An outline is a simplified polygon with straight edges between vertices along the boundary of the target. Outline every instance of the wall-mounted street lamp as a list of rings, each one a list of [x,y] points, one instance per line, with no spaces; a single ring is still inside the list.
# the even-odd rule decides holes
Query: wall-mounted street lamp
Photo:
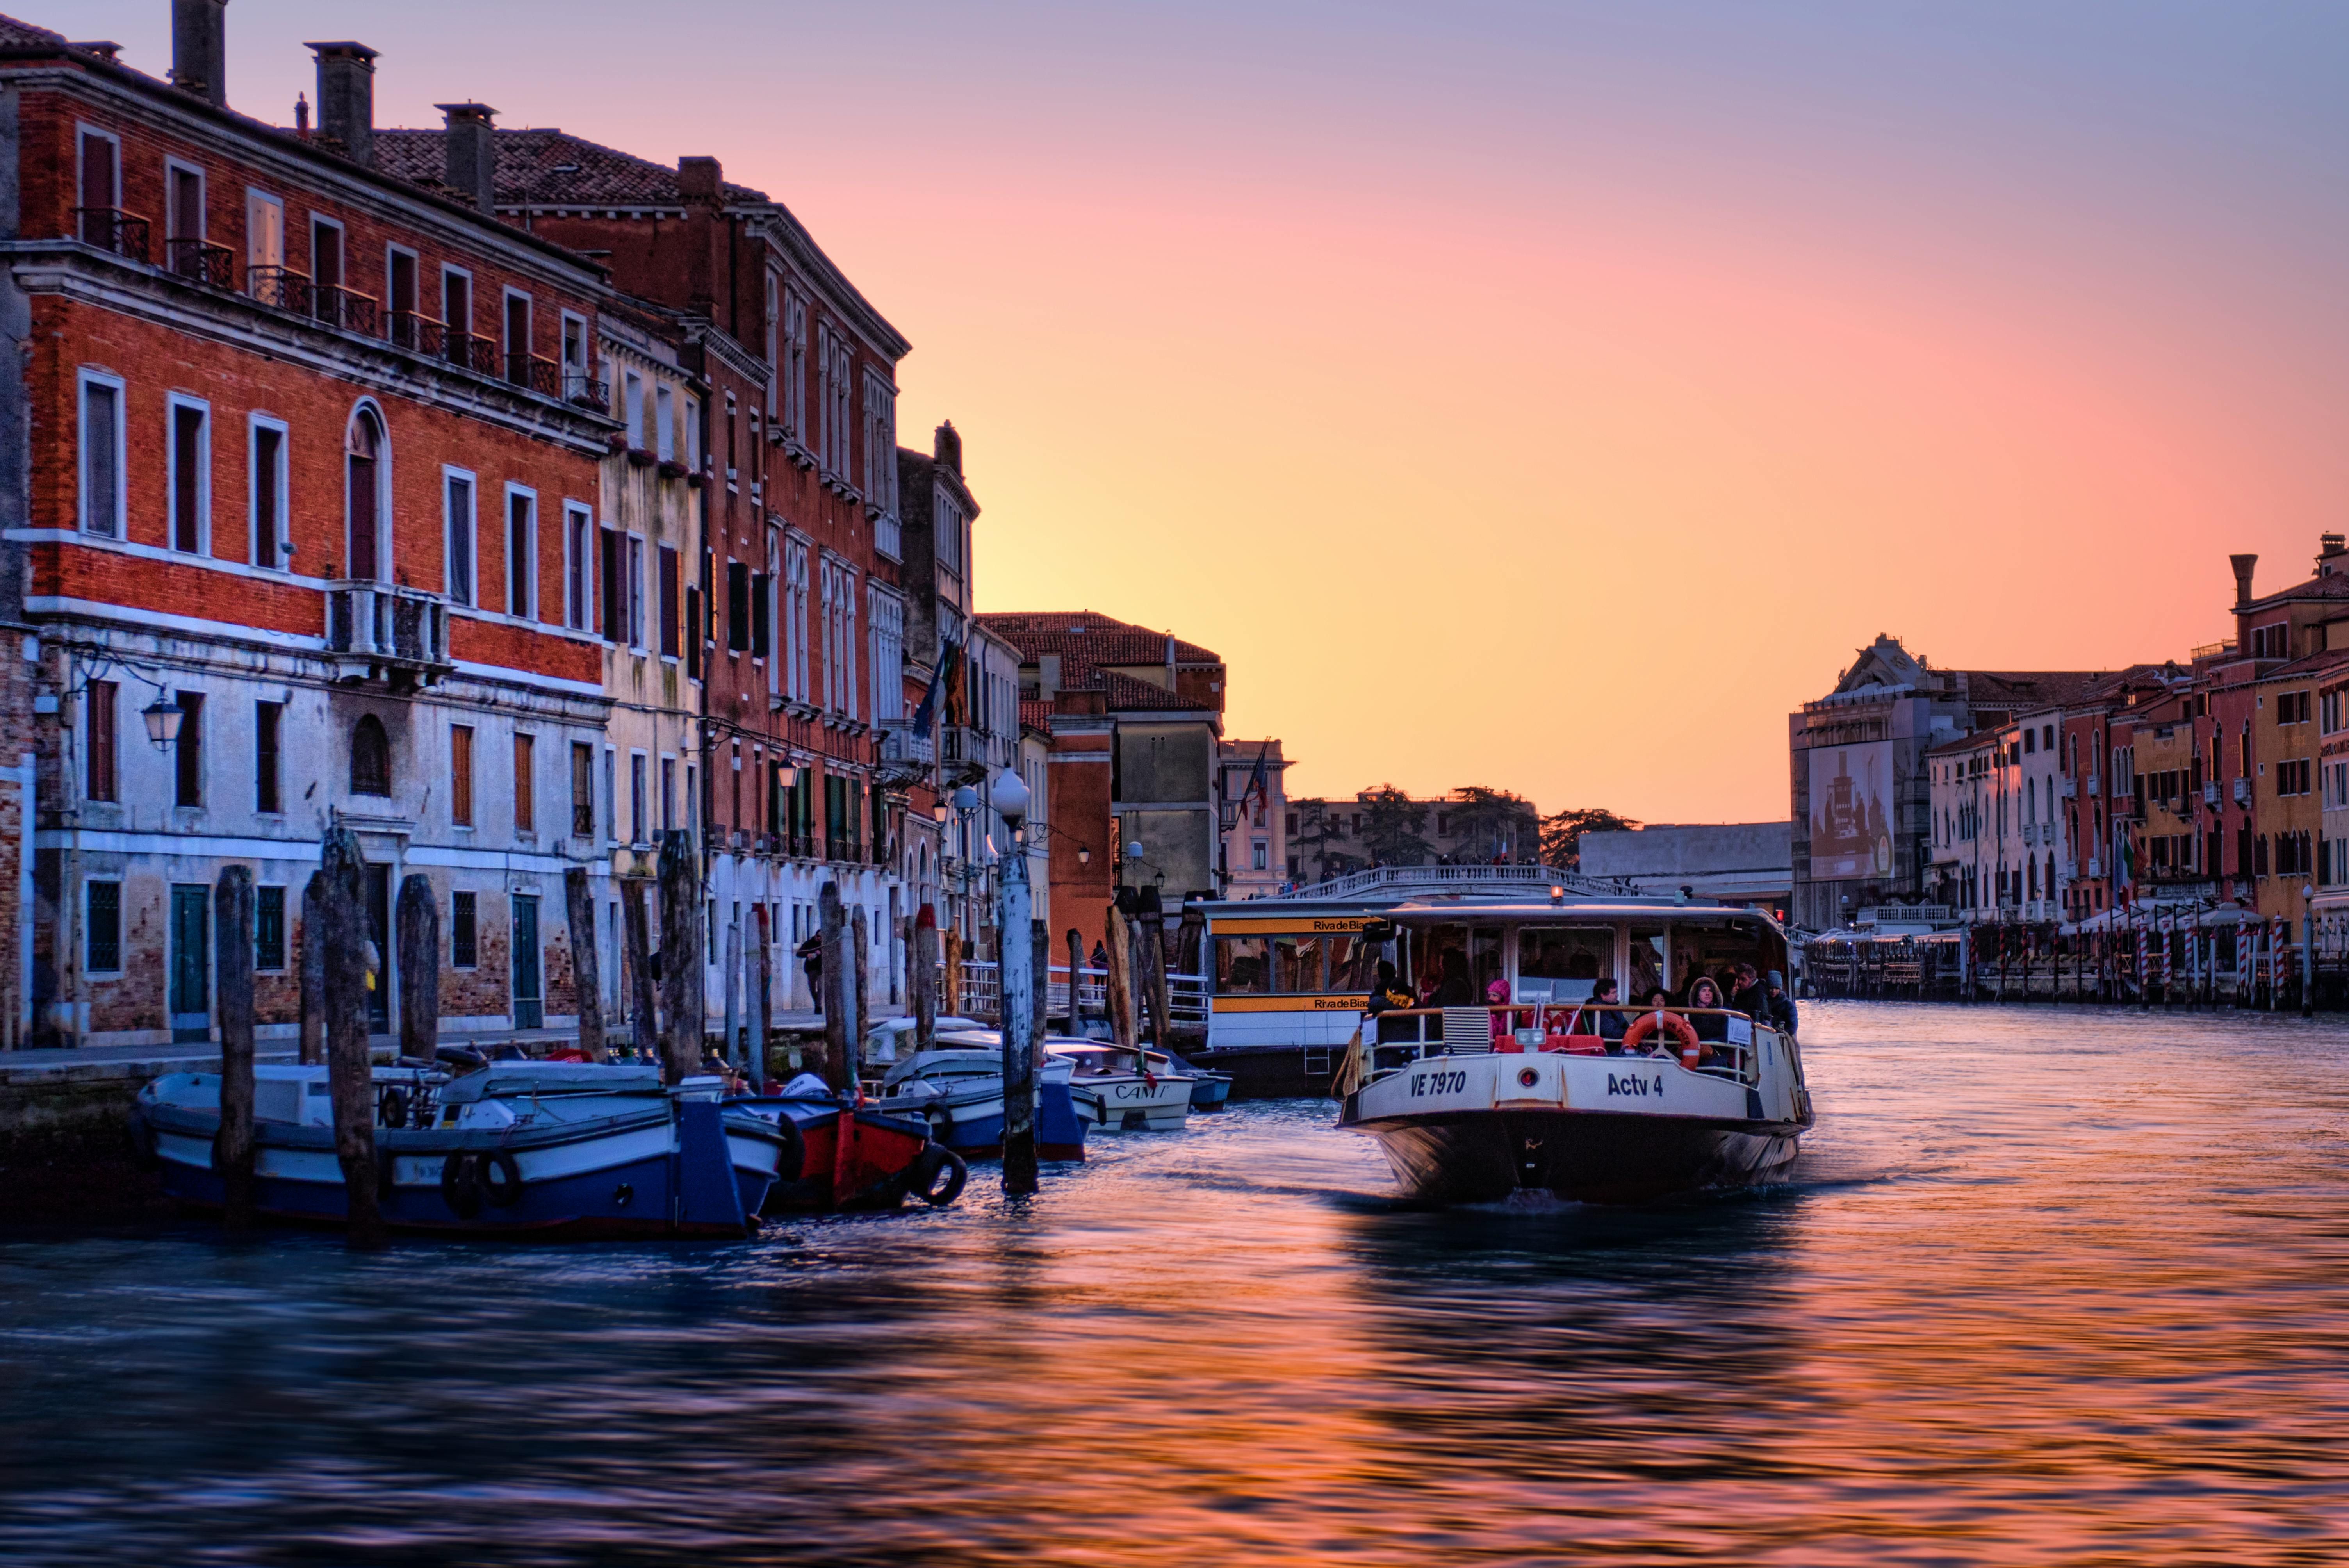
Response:
[[[1090,846],[1081,844],[1078,848],[1077,853],[1081,867],[1089,865],[1091,855]]]
[[[169,701],[159,696],[156,701],[141,711],[151,743],[160,750],[167,750],[175,745],[181,732],[185,712],[174,702]]]

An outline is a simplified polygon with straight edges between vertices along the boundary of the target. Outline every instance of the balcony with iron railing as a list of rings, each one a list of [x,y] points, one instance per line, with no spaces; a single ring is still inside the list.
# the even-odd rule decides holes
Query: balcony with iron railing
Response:
[[[101,207],[83,207],[72,209],[73,235],[82,242],[142,263],[150,263],[151,251],[151,229],[148,221],[119,209]]]
[[[445,358],[447,355],[447,327],[445,323],[414,311],[396,309],[389,313],[388,338],[394,346],[433,358]]]
[[[452,329],[446,331],[443,356],[449,363],[484,376],[503,379],[502,356],[494,339]]]
[[[505,379],[512,384],[552,398],[562,399],[564,394],[564,372],[557,362],[521,350],[505,353],[503,371]]]
[[[600,411],[608,411],[610,400],[610,385],[608,380],[593,377],[582,370],[574,368],[564,372],[562,382],[565,400],[577,406]]]
[[[175,238],[166,242],[167,270],[181,278],[222,290],[234,290],[234,253],[229,248],[190,238]]]
[[[337,656],[337,679],[350,681],[399,675],[423,677],[426,685],[454,666],[449,655],[447,603],[442,595],[374,581],[336,581],[327,583],[327,650]]]

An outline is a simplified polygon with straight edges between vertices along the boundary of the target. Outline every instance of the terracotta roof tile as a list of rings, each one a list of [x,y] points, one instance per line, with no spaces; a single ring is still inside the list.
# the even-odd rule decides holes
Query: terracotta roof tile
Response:
[[[64,35],[0,14],[0,47],[43,46],[60,45],[67,41]]]
[[[495,131],[494,196],[501,204],[599,207],[682,206],[678,170],[553,129],[518,128]],[[418,183],[439,184],[445,171],[445,131],[438,129],[376,130],[372,142],[378,170]],[[729,200],[765,201],[764,193],[729,182],[722,187]]]
[[[1220,711],[1213,702],[1168,691],[1156,684],[1106,669],[1098,672],[1102,687],[1111,711],[1185,711],[1211,713]]]
[[[1018,648],[1023,660],[1030,663],[1049,654],[1061,659],[1061,688],[1075,690],[1101,689],[1102,665],[1164,665],[1168,634],[1087,611],[981,614],[978,619],[983,625]],[[1212,651],[1177,638],[1174,645],[1178,665],[1221,665],[1221,658]]]

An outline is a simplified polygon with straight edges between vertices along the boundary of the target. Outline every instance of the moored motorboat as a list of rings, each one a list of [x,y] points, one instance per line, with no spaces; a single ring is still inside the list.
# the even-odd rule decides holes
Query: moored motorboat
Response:
[[[1231,1094],[1235,1076],[1230,1073],[1199,1067],[1183,1055],[1170,1048],[1164,1053],[1173,1070],[1193,1078],[1190,1106],[1193,1110],[1219,1109],[1226,1103]]]
[[[880,1109],[926,1119],[935,1140],[968,1158],[999,1156],[1005,1129],[1005,1096],[999,1034],[991,1029],[975,1028],[937,1033],[929,1050],[899,1049],[898,1058],[883,1079]],[[1050,1161],[1082,1160],[1084,1156],[1085,1120],[1078,1114],[1071,1084],[1075,1063],[1047,1052],[1038,1060],[1034,1090],[1034,1122],[1038,1158]]]
[[[652,1067],[501,1061],[460,1077],[417,1067],[373,1068],[379,1209],[391,1229],[497,1235],[744,1235],[779,1176],[797,1175],[799,1149],[791,1131],[719,1105],[720,1079],[689,1079],[672,1090]],[[256,1210],[266,1218],[338,1224],[347,1218],[346,1185],[336,1150],[327,1068],[271,1065],[255,1068]],[[212,1152],[220,1125],[220,1074],[169,1074],[146,1086],[134,1107],[134,1133],[171,1196],[197,1206],[219,1207],[224,1196]]]
[[[1045,1040],[1046,1053],[1073,1064],[1069,1086],[1077,1112],[1106,1130],[1179,1130],[1186,1125],[1195,1080],[1175,1069],[1164,1053],[1121,1047],[1112,1043],[1071,1038]]]
[[[935,1207],[949,1204],[960,1194],[968,1172],[955,1150],[933,1140],[926,1119],[886,1111],[872,1102],[854,1103],[803,1077],[773,1095],[739,1097],[726,1101],[727,1108],[782,1130],[804,1151],[795,1177],[777,1181],[766,1198],[765,1212],[894,1209],[912,1195]]]

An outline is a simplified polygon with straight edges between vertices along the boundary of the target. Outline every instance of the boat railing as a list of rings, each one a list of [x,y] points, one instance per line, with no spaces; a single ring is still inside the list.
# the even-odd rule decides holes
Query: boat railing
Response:
[[[1734,1009],[1580,1002],[1520,1003],[1393,1008],[1363,1016],[1366,1032],[1383,1037],[1390,1021],[1410,1020],[1413,1037],[1367,1041],[1377,1073],[1431,1057],[1556,1050],[1553,1039],[1600,1040],[1604,1055],[1623,1056],[1622,1038],[1639,1015],[1658,1016],[1658,1027],[1631,1055],[1680,1059],[1680,1041],[1661,1026],[1661,1017],[1718,1017],[1758,1028],[1751,1015]],[[1699,1047],[1711,1053],[1694,1070],[1753,1083],[1759,1060],[1751,1043],[1701,1039]],[[1621,1020],[1616,1033],[1609,1036],[1594,1014]],[[1509,1016],[1502,1035],[1493,1034],[1494,1017]]]
[[[994,961],[963,960],[960,964],[957,1011],[991,1023],[999,1021],[1000,997],[999,965]],[[1208,1016],[1213,984],[1205,976],[1171,973],[1166,976],[1170,1018],[1173,1023],[1204,1023]],[[1088,966],[1079,970],[1078,998],[1082,1008],[1093,1017],[1106,1016],[1108,1010],[1107,969]],[[1065,965],[1050,965],[1048,974],[1047,1011],[1066,1015],[1069,999],[1069,968]]]

